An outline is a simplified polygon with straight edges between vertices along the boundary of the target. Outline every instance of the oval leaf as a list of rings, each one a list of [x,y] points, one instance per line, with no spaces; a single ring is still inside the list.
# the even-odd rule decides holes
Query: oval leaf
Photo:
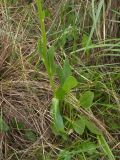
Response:
[[[81,135],[82,135],[85,129],[85,124],[82,118],[80,119],[79,119],[75,121],[74,121],[72,125],[74,130],[75,130],[75,132]]]
[[[85,92],[85,93],[81,95],[80,100],[80,105],[85,108],[90,108],[92,106],[94,97],[94,92],[88,91]]]
[[[78,83],[76,79],[72,76],[69,76],[65,81],[62,87],[65,92],[65,93],[69,93],[72,88],[76,87]]]

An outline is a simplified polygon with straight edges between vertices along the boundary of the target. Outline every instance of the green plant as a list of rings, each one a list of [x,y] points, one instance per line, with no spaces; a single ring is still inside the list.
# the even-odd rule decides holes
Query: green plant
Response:
[[[6,132],[10,129],[9,128],[8,124],[4,121],[2,116],[0,116],[0,132]]]
[[[38,49],[41,56],[44,64],[46,68],[50,82],[53,91],[54,97],[52,103],[52,105],[51,114],[54,120],[55,126],[56,129],[61,132],[64,132],[64,126],[63,119],[60,113],[59,105],[59,101],[64,99],[65,95],[69,93],[70,93],[71,89],[77,86],[77,80],[70,74],[72,74],[71,69],[69,63],[67,59],[64,61],[64,65],[63,68],[57,67],[57,65],[55,63],[54,58],[55,54],[54,47],[49,47],[51,48],[47,49],[47,40],[46,35],[44,22],[45,16],[44,10],[43,12],[42,8],[42,4],[40,1],[36,1],[38,8],[38,16],[41,28],[41,35],[42,35],[38,43]],[[59,87],[55,86],[54,80],[54,76],[56,72],[57,73],[59,77],[60,82],[60,86]]]
[[[52,126],[53,132],[57,135],[61,135],[63,138],[65,133],[66,135],[65,126],[63,117],[61,114],[61,108],[60,104],[64,101],[71,104],[73,108],[77,110],[82,112],[82,116],[78,119],[73,122],[72,121],[72,126],[76,133],[80,134],[80,135],[84,133],[84,130],[86,126],[90,131],[92,133],[96,135],[100,135],[98,139],[99,140],[102,144],[104,139],[104,144],[108,144],[107,143],[104,138],[101,131],[98,128],[90,119],[90,118],[97,122],[97,121],[94,116],[88,117],[90,109],[91,105],[92,107],[94,97],[94,93],[90,91],[85,92],[80,98],[80,105],[77,99],[70,93],[73,88],[77,86],[78,83],[76,79],[72,74],[70,65],[67,58],[65,60],[63,66],[63,68],[59,67],[55,62],[54,58],[55,56],[55,52],[54,47],[50,47],[48,50],[47,43],[47,39],[45,29],[44,18],[45,20],[45,14],[42,8],[42,2],[38,0],[36,0],[37,5],[38,9],[38,16],[41,28],[41,37],[39,40],[38,44],[38,48],[40,55],[42,58],[44,64],[47,71],[50,82],[53,92],[54,97],[53,98],[51,108],[51,115],[53,119],[53,123]],[[96,16],[94,16],[93,22],[93,26],[89,37],[85,36],[84,34],[83,41],[83,47],[85,47],[87,53],[91,47],[92,46],[89,47],[90,42],[91,44],[91,39],[93,35],[97,22],[98,21],[103,4],[103,0],[99,3],[98,7],[98,11],[96,12]],[[112,159],[110,160],[114,160],[114,157],[108,145],[105,145],[105,147],[104,151],[106,151],[108,158],[109,156],[107,150],[110,154]],[[58,75],[60,83],[59,87],[55,85],[54,78],[55,75]],[[65,155],[68,155],[66,159],[70,159],[70,154],[65,152]],[[72,101],[70,98],[71,95],[73,98],[73,104],[75,99],[76,103],[72,105]],[[83,108],[79,109],[81,105]],[[104,145],[101,146],[104,148]],[[104,130],[104,126],[102,129]],[[87,45],[86,43],[87,40]],[[92,47],[93,48],[94,44]]]
[[[85,158],[86,159],[85,153],[87,154],[87,158],[90,157],[90,159],[93,153],[95,157],[93,158],[97,158],[97,153],[98,153],[97,151],[98,145],[94,143],[89,140],[82,142],[78,142],[74,144],[70,145],[73,146],[63,150],[61,150],[58,156],[58,160],[71,160],[76,157],[77,158],[84,160],[83,159]]]
[[[99,135],[98,137],[97,135],[98,141],[103,150],[105,154],[105,156],[106,154],[109,159],[110,160],[115,160],[115,158],[111,150],[106,142],[105,138],[104,137]]]

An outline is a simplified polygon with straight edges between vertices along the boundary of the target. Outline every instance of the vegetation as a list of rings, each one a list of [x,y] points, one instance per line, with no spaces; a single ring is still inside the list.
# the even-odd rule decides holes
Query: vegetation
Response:
[[[120,160],[120,138],[119,134],[120,130],[120,92],[119,88],[120,76],[120,56],[119,52],[120,44],[120,40],[119,36],[120,4],[119,0],[96,0],[60,0],[45,0],[26,1],[18,0],[1,0],[0,5],[0,15],[1,19],[0,23],[1,27],[0,32],[0,94],[0,107],[1,111],[0,120],[0,151],[1,159],[6,160],[53,160],[95,160],[99,159],[104,160]]]

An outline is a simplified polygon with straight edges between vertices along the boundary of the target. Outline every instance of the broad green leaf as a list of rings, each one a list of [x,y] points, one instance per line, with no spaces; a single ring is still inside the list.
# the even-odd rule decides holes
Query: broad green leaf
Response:
[[[64,93],[69,93],[72,88],[76,87],[78,83],[76,79],[72,76],[68,76],[70,77],[67,77],[62,87],[62,89],[66,92]]]
[[[94,92],[88,91],[87,91],[81,95],[80,100],[80,105],[85,108],[90,108],[92,106],[94,97]]]
[[[55,72],[56,68],[54,57],[55,55],[55,51],[54,47],[53,47],[49,48],[47,55],[48,57],[49,70],[51,71],[49,71],[52,76]]]
[[[101,132],[94,123],[89,120],[88,121],[86,117],[82,117],[86,126],[90,131],[92,133],[96,134],[97,135],[101,135]]]
[[[77,133],[81,135],[82,135],[85,129],[85,124],[83,119],[81,118],[77,120],[72,123],[73,128],[75,131]]]
[[[65,95],[65,91],[61,88],[63,87],[59,87],[56,91],[55,96],[56,94],[56,98],[60,99],[58,100],[63,100]]]
[[[69,93],[72,88],[76,87],[77,83],[78,84],[76,79],[72,76],[69,76],[65,81],[63,85],[58,88],[56,92],[56,96],[57,98],[62,100],[63,99],[64,99],[65,94]]]
[[[29,130],[30,131],[26,131],[25,134],[26,138],[31,141],[34,142],[37,140],[37,136],[36,135],[33,131]]]
[[[59,104],[59,100],[57,98],[53,98],[52,103],[51,113],[53,118],[54,123],[57,130],[61,132],[64,132],[64,126],[63,119],[60,113]]]
[[[1,115],[0,117],[0,132],[7,132],[9,130],[9,126],[7,124],[3,119]]]
[[[97,135],[98,141],[104,152],[107,156],[109,159],[110,160],[115,160],[115,158],[110,148],[105,139],[102,135],[98,135],[98,137]]]

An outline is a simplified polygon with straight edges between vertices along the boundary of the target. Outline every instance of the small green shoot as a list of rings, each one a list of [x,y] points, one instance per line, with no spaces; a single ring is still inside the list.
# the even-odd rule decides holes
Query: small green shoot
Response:
[[[32,142],[35,142],[37,140],[37,136],[36,135],[32,130],[29,130],[25,132],[25,135],[28,140]]]
[[[19,121],[15,118],[17,117],[13,118],[11,124],[12,122],[12,128],[14,128],[18,130],[18,131],[26,129],[25,128],[25,124],[21,121]]]
[[[3,120],[2,116],[0,116],[0,132],[5,132],[9,131],[9,127],[7,123]]]

